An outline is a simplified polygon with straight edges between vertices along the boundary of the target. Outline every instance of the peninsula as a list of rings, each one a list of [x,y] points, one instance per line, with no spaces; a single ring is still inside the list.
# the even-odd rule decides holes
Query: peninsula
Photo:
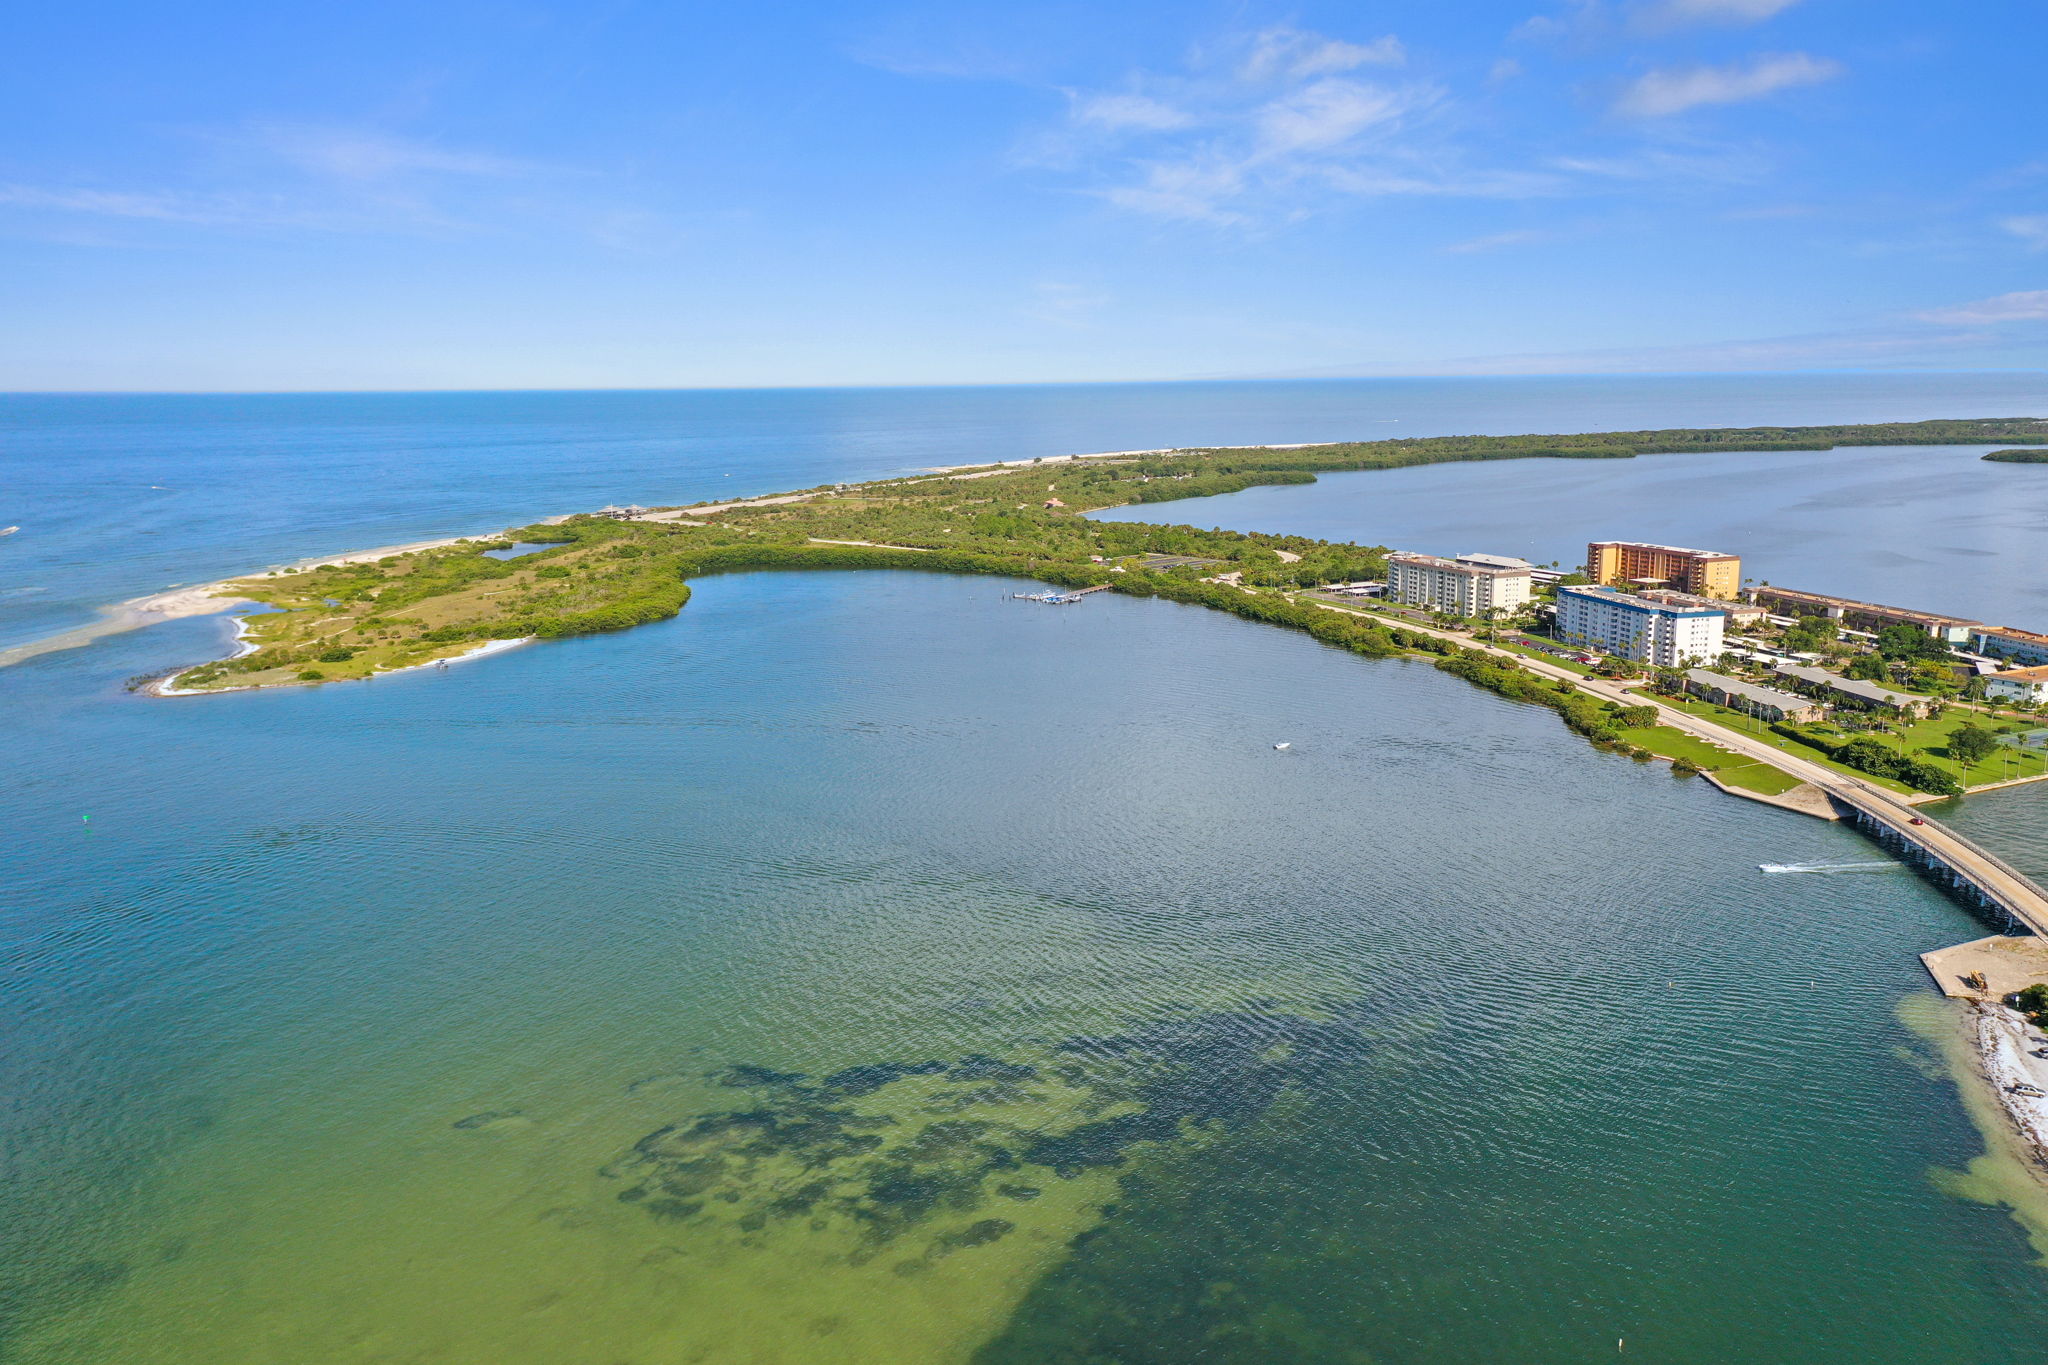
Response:
[[[1053,457],[670,509],[609,509],[506,531],[503,536],[366,552],[179,591],[180,615],[210,598],[259,602],[279,610],[247,617],[241,654],[179,673],[165,690],[181,693],[345,680],[446,660],[488,643],[619,629],[675,615],[689,599],[688,579],[708,574],[760,569],[884,567],[1033,577],[1068,587],[1104,586],[1135,595],[1167,596],[1299,628],[1370,655],[1436,648],[1423,637],[1382,622],[1337,620],[1287,593],[1382,573],[1387,547],[1161,525],[1093,521],[1076,514],[1112,507],[1204,497],[1259,485],[1312,483],[1317,474],[1460,461],[1535,458],[1622,458],[1661,453],[1728,454],[1873,445],[2048,443],[2048,420],[2016,418],[1791,428],[1691,429],[1565,435],[1446,437],[1313,446],[1175,450]],[[115,630],[161,618],[142,612],[117,612]]]
[[[600,509],[476,538],[355,552],[116,607],[105,624],[48,647],[238,601],[273,608],[241,617],[235,655],[152,679],[149,691],[169,696],[360,679],[501,649],[527,640],[622,629],[676,615],[698,576],[741,571],[876,568],[1031,578],[1067,590],[1044,599],[1071,604],[1086,590],[1169,598],[1296,630],[1366,657],[1424,654],[1445,670],[1512,699],[1545,706],[1597,746],[1706,776],[1724,791],[1829,818],[1850,818],[2006,925],[2024,930],[2048,922],[2048,893],[1986,851],[1912,812],[1911,802],[2048,774],[2048,750],[2028,774],[2023,739],[1986,751],[1993,726],[2027,734],[2034,701],[2017,715],[1955,697],[1957,714],[1918,761],[1893,760],[1855,718],[1836,738],[1777,722],[1766,728],[1744,698],[1770,691],[1723,677],[1700,699],[1681,668],[1640,669],[1618,659],[1572,658],[1541,639],[1502,633],[1496,610],[1472,618],[1357,599],[1344,588],[1388,573],[1388,547],[1160,524],[1090,520],[1089,510],[1211,496],[1263,484],[1308,484],[1320,473],[1475,460],[1625,458],[1658,453],[1726,454],[1874,445],[1985,444],[2048,447],[2048,420],[2017,418],[1820,427],[1645,431],[1563,436],[1459,437],[1305,446],[1134,451],[1007,462],[682,507]],[[2001,1003],[2011,983],[1965,967],[2009,940],[1993,937],[1928,961],[1945,992],[1972,1002],[1978,1054],[2013,1127],[2046,1169],[2048,1140],[2034,1096],[2048,1091],[2048,1074],[2017,1075],[2036,1060],[2009,1044],[2040,1025]],[[1781,649],[1840,645],[1827,618],[1781,617]],[[1900,668],[1880,645],[1853,662]],[[2048,640],[2024,631],[1992,631],[2009,645]],[[1829,613],[1889,611],[1827,598]],[[1927,711],[1951,710],[1943,695]]]

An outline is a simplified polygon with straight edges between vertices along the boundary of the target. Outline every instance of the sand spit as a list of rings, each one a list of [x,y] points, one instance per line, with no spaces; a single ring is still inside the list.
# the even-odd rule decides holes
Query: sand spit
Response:
[[[249,599],[231,596],[232,585],[225,581],[179,588],[102,608],[100,620],[0,651],[0,668],[44,654],[80,647],[104,637],[150,626],[170,620],[218,613],[252,604]]]
[[[237,583],[272,573],[293,573],[324,565],[360,563],[423,550],[448,547],[469,540],[492,540],[496,535],[453,537],[308,558],[216,582],[178,587],[101,608],[101,620],[1,650],[0,668],[45,654],[83,646],[105,637],[147,627],[170,620],[221,613],[254,604],[250,599],[235,595]],[[553,524],[567,519],[560,515],[535,524]]]
[[[271,689],[281,686],[320,686],[326,683],[364,681],[425,669],[444,668],[454,663],[500,653],[529,643],[537,637],[521,637],[513,639],[491,640],[456,655],[391,669],[381,669],[363,678],[312,680],[233,687],[184,689],[175,686],[179,673],[147,685],[142,690],[147,695],[158,697],[175,697],[217,695],[242,691]],[[245,640],[230,658],[243,656],[257,647]],[[237,634],[242,634],[244,629],[238,621]],[[338,562],[330,559],[322,563]]]
[[[298,572],[324,565],[344,565],[455,545],[468,540],[498,539],[499,533],[451,537],[306,558],[216,582],[184,586],[102,608],[99,621],[0,650],[0,668],[44,654],[84,646],[98,639],[179,618],[220,613],[251,604],[249,599],[233,595],[236,582],[273,573]],[[1171,455],[1194,449],[1300,449],[1321,443],[1297,443],[1254,446],[1202,447],[1060,455],[987,464],[940,467],[926,472],[951,475],[970,470],[992,473],[1035,465],[1150,455]],[[671,509],[643,515],[635,520],[697,524],[693,519],[737,509],[805,501],[818,495],[816,490]],[[571,514],[560,514],[524,524],[549,525],[563,523]],[[175,690],[159,695],[183,695]]]

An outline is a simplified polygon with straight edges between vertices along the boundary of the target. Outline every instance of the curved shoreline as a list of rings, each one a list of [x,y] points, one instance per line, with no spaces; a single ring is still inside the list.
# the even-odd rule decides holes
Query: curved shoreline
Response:
[[[536,637],[527,637],[487,641],[459,654],[372,673],[361,679],[335,680],[309,679],[298,683],[276,684],[256,684],[234,687],[181,689],[175,686],[176,681],[188,668],[151,683],[140,689],[147,695],[158,697],[176,697],[218,695],[244,691],[271,690],[280,686],[315,687],[326,681],[365,681],[423,669],[442,668],[454,663],[503,652],[532,642]],[[231,658],[241,657],[258,647],[245,640]],[[245,629],[238,621],[237,634],[242,635]]]
[[[83,645],[101,637],[167,620],[229,611],[251,599],[233,596],[237,585],[267,574],[298,572],[325,566],[356,564],[463,544],[479,536],[450,537],[307,558],[233,579],[175,589],[105,608],[102,621],[0,652],[0,666],[44,653]],[[1211,452],[1194,450],[1104,452],[941,468],[920,479],[885,478],[861,484],[766,495],[724,503],[703,503],[651,512],[640,509],[605,508],[603,515],[619,520],[681,522],[692,527],[707,524],[694,518],[713,517],[722,512],[805,502],[855,488],[883,488],[902,483],[938,484],[947,477],[972,479],[1007,473],[1020,473],[1035,466],[1072,466],[1075,462],[1128,460],[1150,456],[1196,456]],[[2048,1091],[2048,1084],[2017,1078],[2032,1060],[2021,1043],[2027,1039],[2023,1029],[2017,1041],[1991,1026],[1997,1015],[1987,1011],[1980,1016],[1975,1034],[1983,1072],[2014,1123],[2029,1135],[2030,1148],[2048,1162],[2048,1092],[2037,1098],[2032,1091]],[[1498,438],[1498,443],[1473,442],[1410,462],[1459,462],[1476,459],[1546,456],[1613,456],[1690,449],[1685,441],[1673,442],[1670,436],[1699,437],[1702,432],[1683,433],[1607,433],[1605,447],[1592,437],[1574,440],[1569,449],[1527,443],[1555,438]],[[1187,491],[1150,500],[1140,495],[1135,501],[1173,501],[1204,496],[1260,482],[1312,482],[1315,474],[1297,460],[1245,472],[1226,468],[1200,483],[1187,484]],[[1745,744],[1742,737],[1713,729],[1708,742],[1740,752],[1748,750],[1754,759],[1827,790],[1833,776],[1827,770],[1765,746]],[[240,687],[180,688],[176,683],[189,669],[168,676],[147,689],[151,695],[164,697],[259,689],[265,686],[315,686],[326,679],[280,677],[276,681]],[[1835,440],[1820,439],[1824,429],[1796,428],[1801,437],[1811,437],[1814,443],[1788,447],[1785,442],[1757,441],[1756,448],[1836,448],[1844,439],[1860,443],[1887,444],[1876,434],[1884,428],[1856,427],[1832,429]],[[526,643],[532,636],[486,641],[458,654],[386,670],[392,673],[439,666],[461,659],[482,657]],[[1623,689],[1570,675],[1553,677],[1567,691],[1626,705],[1637,699]],[[1708,728],[1653,701],[1665,723],[1683,732]],[[1564,674],[1543,662],[1517,657],[1511,659],[1516,669],[1539,676]],[[1386,462],[1375,464],[1333,464],[1321,472],[1339,472],[1347,468],[1375,469],[1405,467],[1390,456]],[[1319,447],[1303,445],[1214,448],[1241,452],[1313,450]],[[1915,438],[1931,438],[1930,443],[1978,443],[1953,433],[1944,436],[1915,431]],[[811,543],[821,546],[859,547],[868,541],[810,537]],[[1302,624],[1265,611],[1239,610],[1239,614],[1296,626]],[[1111,504],[1092,497],[1076,511],[1102,510]],[[1485,651],[1473,640],[1445,635],[1454,645]],[[1170,475],[1173,480],[1195,480],[1200,470]],[[1053,498],[1043,505],[1048,509],[1068,509],[1068,503]],[[1347,615],[1363,615],[1324,603],[1314,604]],[[1403,627],[1425,635],[1442,635],[1419,626]],[[231,657],[242,657],[254,647],[245,643]],[[570,518],[557,515],[537,524],[560,523]],[[1034,484],[1032,491],[1018,494],[1027,499],[1040,497]],[[927,546],[890,546],[894,549],[928,550]],[[1334,446],[1326,454],[1333,460],[1343,448]],[[1109,496],[1130,498],[1127,490],[1119,489]],[[1622,437],[1632,438],[1620,445],[1611,444]],[[236,628],[238,637],[247,629],[238,623]],[[1240,608],[1210,601],[1232,611]],[[360,680],[382,675],[374,671]],[[2042,1174],[2048,1174],[2048,1164],[2042,1164]],[[1288,556],[1275,552],[1284,563]],[[945,568],[934,559],[932,567]]]
[[[299,572],[319,566],[358,563],[459,544],[466,540],[487,539],[489,535],[476,534],[309,557],[210,582],[174,588],[97,608],[101,619],[0,649],[0,667],[6,667],[44,654],[82,647],[99,639],[179,619],[215,615],[256,604],[253,599],[231,595],[236,584],[262,575]],[[535,524],[561,521],[563,517],[552,517]]]
[[[1990,1082],[2004,1110],[2040,1172],[2048,1175],[2048,1059],[2034,1055],[2038,1051],[2048,1051],[2048,1037],[2014,1010],[2000,1003],[1983,1002],[1972,1005],[1972,1036]]]

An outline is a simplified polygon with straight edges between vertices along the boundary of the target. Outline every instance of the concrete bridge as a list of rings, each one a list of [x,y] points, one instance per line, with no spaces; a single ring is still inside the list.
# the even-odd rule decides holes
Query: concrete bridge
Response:
[[[1841,779],[1814,783],[1865,833],[1955,892],[2002,919],[2010,930],[2048,937],[2048,891],[1998,856],[1950,828],[1919,814],[1912,806],[1868,784]]]

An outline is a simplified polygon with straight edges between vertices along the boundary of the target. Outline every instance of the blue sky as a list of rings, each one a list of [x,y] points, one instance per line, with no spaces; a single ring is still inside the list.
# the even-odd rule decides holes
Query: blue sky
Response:
[[[407,3],[83,3],[16,10],[0,65],[1,388],[234,390],[934,383],[1250,376],[2026,367],[2048,361],[2048,104],[2038,70],[2048,16],[2034,0],[1944,6],[1886,0],[1417,0],[1375,4],[1033,3]]]

